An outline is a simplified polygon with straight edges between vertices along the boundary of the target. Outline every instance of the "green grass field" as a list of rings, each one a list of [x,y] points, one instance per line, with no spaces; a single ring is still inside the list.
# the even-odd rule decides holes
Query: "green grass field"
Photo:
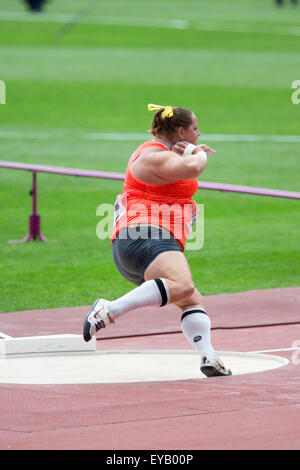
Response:
[[[300,7],[292,8],[289,3],[279,10],[270,0],[115,0],[94,3],[90,12],[63,37],[56,35],[64,23],[82,10],[84,4],[78,0],[49,0],[43,14],[27,14],[23,2],[0,0],[0,79],[6,82],[6,105],[0,104],[0,142],[1,160],[110,171],[124,172],[128,159],[151,125],[152,115],[146,108],[148,102],[186,107],[196,112],[204,141],[218,151],[211,159],[200,180],[300,191],[300,105],[291,104],[292,82],[300,78]],[[9,245],[7,240],[24,238],[28,229],[28,216],[31,212],[31,173],[0,168],[0,312],[91,304],[97,296],[114,299],[134,287],[119,275],[113,264],[109,241],[96,238],[96,209],[100,203],[113,203],[122,186],[122,182],[44,174],[38,174],[38,211],[42,218],[42,231],[49,243],[32,242],[20,245]],[[205,244],[201,251],[186,251],[198,289],[205,295],[300,285],[299,201],[202,190],[197,193],[196,201],[205,206]],[[96,133],[119,133],[119,139],[104,140],[92,138]],[[139,134],[135,140],[125,140],[129,133]]]

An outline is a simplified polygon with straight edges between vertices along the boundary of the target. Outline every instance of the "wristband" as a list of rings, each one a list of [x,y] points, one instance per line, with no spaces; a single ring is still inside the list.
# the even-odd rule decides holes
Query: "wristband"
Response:
[[[196,147],[194,144],[189,143],[185,149],[183,153],[183,155],[186,155],[191,154]]]
[[[207,158],[207,154],[202,148],[200,151],[195,154],[195,155]]]

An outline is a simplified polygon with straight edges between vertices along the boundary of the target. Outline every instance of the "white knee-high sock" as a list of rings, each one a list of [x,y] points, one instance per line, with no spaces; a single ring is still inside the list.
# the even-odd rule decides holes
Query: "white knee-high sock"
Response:
[[[184,334],[188,340],[200,353],[205,355],[211,360],[216,360],[217,356],[211,344],[211,323],[210,319],[204,310],[199,308],[194,308],[186,310],[182,315],[181,320],[181,327]]]
[[[166,305],[170,297],[168,286],[165,279],[155,279],[147,281],[123,296],[109,303],[108,307],[111,314],[116,318],[132,309],[149,306],[162,306]]]

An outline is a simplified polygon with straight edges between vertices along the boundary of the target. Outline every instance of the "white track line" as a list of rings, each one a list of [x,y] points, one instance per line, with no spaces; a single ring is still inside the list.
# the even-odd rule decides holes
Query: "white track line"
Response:
[[[201,140],[205,139],[216,142],[230,142],[277,143],[300,143],[300,136],[296,135],[256,135],[228,134],[202,134]],[[65,132],[59,130],[51,132],[28,131],[0,130],[0,140],[47,140],[56,139],[60,137],[65,138],[71,130]],[[93,141],[141,141],[150,138],[150,135],[146,133],[122,133],[109,132],[105,133],[91,133],[81,134],[81,138]]]
[[[251,135],[229,134],[203,134],[200,140],[207,139],[211,141],[232,142],[264,142],[287,143],[300,143],[300,136],[294,135]],[[131,140],[138,140],[143,139],[148,137],[149,139],[149,134],[142,134],[120,133],[95,133],[91,134],[86,134],[85,138],[89,140],[118,140],[122,141]],[[0,136],[1,138],[1,131]]]
[[[84,136],[87,140],[104,141],[134,141],[147,139],[151,138],[150,134],[142,133],[93,133],[89,134],[85,134]]]
[[[300,36],[300,27],[296,25],[290,25],[266,24],[248,23],[226,22],[227,21],[221,22],[202,21],[196,23],[196,29],[203,31],[214,31],[227,32],[238,33],[259,34],[291,36]]]
[[[219,21],[211,21],[207,20],[192,22],[188,20],[164,18],[129,17],[123,16],[105,16],[99,15],[91,15],[81,19],[81,23],[89,24],[119,26],[150,27],[168,29],[185,30],[193,28],[200,31],[206,31],[240,33],[277,35],[290,36],[300,36],[300,27],[297,25],[289,25],[246,23]],[[72,21],[77,13],[54,13],[46,12],[41,15],[37,15],[21,11],[2,11],[0,14],[0,20],[7,20],[29,22],[55,23],[64,24]]]
[[[291,351],[300,350],[300,347],[294,347],[292,348],[273,349],[267,350],[252,351],[248,351],[248,353],[258,353],[256,354],[263,353],[276,352]]]
[[[13,337],[3,333],[4,332],[0,332],[0,338],[7,339],[13,339]]]
[[[81,22],[87,24],[119,26],[153,27],[155,28],[174,29],[189,29],[189,22],[181,19],[157,18],[133,17],[105,16],[100,16],[92,15],[92,17],[88,17],[82,18]],[[17,11],[2,11],[0,14],[0,20],[8,20],[30,22],[44,22],[65,24],[73,20],[76,13],[72,14],[66,13],[45,13],[42,15],[38,15]]]
[[[29,140],[33,139],[38,140],[46,140],[51,139],[55,137],[54,134],[43,132],[27,131],[29,132],[19,131],[1,131],[0,129],[0,140],[12,140],[17,139],[15,140],[24,139]]]

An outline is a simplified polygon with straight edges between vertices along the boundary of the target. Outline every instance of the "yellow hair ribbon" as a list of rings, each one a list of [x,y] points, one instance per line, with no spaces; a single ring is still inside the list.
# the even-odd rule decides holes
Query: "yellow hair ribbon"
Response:
[[[164,119],[167,117],[167,118],[171,118],[173,115],[173,108],[170,106],[163,106],[152,104],[148,104],[148,110],[151,111],[157,111],[161,109],[165,109],[164,110],[161,115],[163,120]]]

